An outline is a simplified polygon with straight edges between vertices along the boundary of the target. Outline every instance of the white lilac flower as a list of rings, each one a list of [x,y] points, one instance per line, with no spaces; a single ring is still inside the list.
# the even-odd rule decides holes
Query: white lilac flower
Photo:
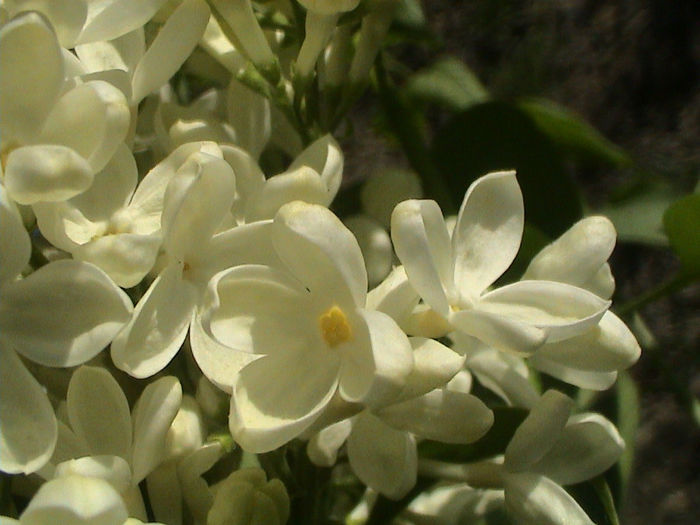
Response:
[[[582,388],[601,390],[610,387],[616,379],[618,371],[631,366],[639,357],[641,350],[634,336],[624,322],[611,311],[606,311],[597,326],[576,337],[543,345],[530,359],[530,364],[537,369]],[[611,298],[614,288],[614,281],[607,260],[613,250],[616,234],[613,224],[606,217],[592,216],[581,220],[533,258],[522,279],[546,279],[566,283],[586,289],[605,299]]]
[[[4,72],[0,78],[0,118],[2,171],[6,188],[12,199],[21,204],[32,204],[43,201],[61,201],[85,191],[92,182],[94,174],[105,166],[126,136],[130,120],[129,108],[121,91],[103,80],[69,81],[65,79],[64,51],[60,48],[53,29],[42,16],[35,12],[19,14],[0,29],[0,68]]]
[[[209,8],[205,0],[184,0],[169,17],[147,49],[143,23],[133,24],[129,19],[129,31],[108,38],[90,39],[76,46],[75,51],[87,73],[107,72],[117,70],[125,72],[116,83],[125,92],[131,107],[136,107],[142,99],[165,84],[177,71],[194,49],[205,30],[210,14]],[[113,6],[107,7],[99,17],[105,17],[104,24],[110,17],[119,16],[119,5],[127,2],[122,0],[113,2]],[[143,12],[151,13],[155,1],[144,2]]]
[[[520,523],[527,525],[589,525],[593,523],[577,503],[562,487],[588,480],[604,472],[618,460],[624,448],[624,442],[612,423],[599,414],[583,413],[569,417],[573,401],[557,391],[551,390],[543,395],[540,401],[518,428],[506,450],[503,465],[503,478],[506,510]]]
[[[45,465],[53,451],[57,433],[53,410],[43,389],[27,370],[15,352],[43,366],[68,367],[83,363],[105,348],[128,319],[133,308],[130,300],[103,272],[93,265],[79,261],[65,260],[50,263],[21,279],[21,273],[29,263],[31,244],[16,207],[8,197],[4,187],[0,186],[0,362],[0,469],[8,473],[33,472]]]
[[[389,405],[374,410],[366,409],[352,418],[341,421],[323,429],[310,440],[307,449],[312,462],[322,466],[333,466],[339,449],[347,439],[347,452],[350,466],[363,483],[382,494],[393,499],[402,498],[416,483],[418,459],[416,439],[430,439],[447,443],[470,443],[479,439],[488,431],[493,421],[493,414],[480,400],[471,394],[442,388],[461,367],[464,360],[448,348],[435,341],[422,338],[412,338],[411,343],[414,349],[414,368],[398,398]]]
[[[531,354],[546,341],[557,341],[579,335],[597,324],[611,303],[586,290],[569,284],[542,280],[525,280],[491,290],[487,290],[508,268],[518,252],[524,225],[523,199],[514,172],[497,172],[483,176],[470,186],[461,206],[454,231],[450,236],[440,209],[435,201],[421,200],[404,201],[396,207],[392,216],[392,236],[396,252],[404,266],[410,282],[428,307],[443,320],[448,331],[457,330],[473,336],[494,347],[518,353]]]
[[[272,250],[269,244],[269,221],[243,225],[220,231],[230,211],[235,192],[235,179],[231,168],[223,159],[221,149],[213,143],[201,143],[182,163],[166,188],[161,221],[163,243],[162,270],[136,305],[132,319],[116,337],[111,346],[111,356],[116,366],[135,377],[148,377],[163,369],[177,353],[185,339],[195,310],[211,276],[224,269],[247,262],[270,262]]]
[[[272,246],[284,265],[282,269],[259,265],[243,265],[220,273],[210,283],[209,302],[204,312],[205,327],[221,343],[230,349],[228,353],[235,362],[226,367],[234,376],[227,380],[233,391],[229,424],[235,440],[247,451],[260,452],[272,450],[298,436],[315,422],[337,393],[346,401],[378,406],[398,395],[414,365],[409,340],[390,317],[380,312],[366,310],[367,278],[359,246],[353,236],[331,212],[324,207],[296,201],[281,207],[272,224]],[[246,364],[240,363],[240,353],[249,353],[255,360]],[[237,374],[234,367],[243,365]]]
[[[68,387],[65,409],[67,421],[59,421],[59,438],[50,463],[39,473],[46,478],[63,477],[69,475],[81,475],[102,478],[110,482],[123,498],[130,515],[142,519],[146,518],[144,504],[137,485],[166,459],[167,435],[181,404],[182,392],[179,381],[171,376],[163,377],[147,386],[141,394],[132,412],[120,386],[106,369],[84,366],[74,372]]]
[[[377,222],[365,214],[360,214],[347,217],[344,221],[345,225],[350,229],[357,239],[363,254],[368,275],[369,288],[374,288],[388,275],[392,268],[393,250],[389,233]]]

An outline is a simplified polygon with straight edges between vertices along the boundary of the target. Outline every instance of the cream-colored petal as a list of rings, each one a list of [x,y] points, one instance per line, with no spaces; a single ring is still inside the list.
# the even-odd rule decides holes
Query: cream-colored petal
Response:
[[[0,338],[0,470],[11,474],[35,472],[48,462],[53,452],[57,438],[57,424],[51,404],[42,387],[27,370],[11,347],[4,339]]]
[[[484,436],[492,426],[494,419],[493,413],[480,399],[473,395],[444,389],[438,389],[419,397],[380,409],[377,414],[383,422],[395,428],[410,432],[420,437],[448,443],[472,443]]]
[[[206,516],[213,502],[213,495],[207,483],[201,476],[207,471],[223,456],[225,451],[218,440],[205,445],[189,454],[178,463],[177,472],[182,485],[182,493],[188,509],[196,523],[206,523]]]
[[[102,479],[80,476],[68,476],[49,481],[40,488],[20,517],[21,523],[25,525],[49,525],[59,523],[67,523],[98,525],[122,525],[128,517],[127,510],[120,494],[106,481]]]
[[[380,311],[390,316],[403,328],[405,328],[406,322],[419,301],[420,297],[408,280],[405,270],[403,266],[398,266],[392,270],[390,274],[375,288],[370,291],[367,296],[367,309]]]
[[[602,216],[591,216],[583,219],[576,223],[556,240],[540,251],[531,261],[522,279],[527,280],[548,280],[567,283],[576,286],[581,286],[592,278],[607,261],[610,256],[615,245],[616,233],[614,226],[610,220]]]
[[[397,430],[387,425],[369,412],[364,412],[355,419],[353,430],[348,439],[347,447],[351,467],[360,480],[371,488],[392,499],[400,499],[415,485],[417,473],[417,451],[414,437],[407,432]]]
[[[413,350],[414,366],[406,380],[406,384],[398,399],[407,400],[421,396],[435,389],[446,385],[463,366],[465,358],[446,346],[434,340],[420,337],[411,337],[409,340]]]
[[[311,461],[316,465],[322,467],[331,467],[335,464],[340,447],[344,444],[352,429],[352,423],[350,419],[346,419],[325,428],[312,437],[307,444],[307,453]]]
[[[131,470],[127,461],[121,457],[113,455],[93,455],[65,461],[57,465],[55,472],[55,478],[71,476],[81,476],[93,478],[99,478],[109,482],[118,493],[123,494],[129,490],[132,484],[132,479]]]
[[[505,475],[505,505],[509,515],[520,525],[595,525],[572,497],[561,487],[546,477],[528,473]]]
[[[42,16],[35,12],[28,12],[18,16],[3,26],[0,32],[0,96],[0,119],[2,123],[3,141],[15,139],[24,142],[30,141],[36,134],[58,96],[62,86],[64,73],[62,54],[54,31]]]
[[[143,235],[124,233],[99,237],[92,241],[77,247],[72,251],[75,259],[91,263],[100,268],[118,285],[124,288],[131,288],[140,282],[154,266],[161,242],[160,238],[155,235]]]
[[[20,213],[16,206],[9,198],[4,186],[0,185],[0,286],[18,276],[29,262],[31,250],[31,244],[29,236],[24,226]]]
[[[570,418],[559,439],[548,453],[535,465],[535,470],[562,485],[576,484],[593,478],[603,473],[618,461],[625,448],[625,443],[614,425],[600,414],[586,413],[574,415]]]
[[[247,365],[239,374],[231,401],[231,411],[229,417],[229,427],[234,438],[244,450],[254,453],[268,452],[286,443],[303,432],[314,421],[329,402],[337,388],[339,363],[338,357],[315,348],[305,348],[299,351],[279,352],[263,357]]]
[[[132,103],[136,104],[147,95],[167,82],[191,53],[204,32],[209,19],[210,11],[206,2],[202,0],[184,0],[171,15],[139,62],[134,72],[132,82]]]
[[[539,403],[533,407],[528,416],[517,429],[505,452],[504,466],[510,472],[523,472],[528,470],[550,451],[561,435],[573,406],[573,401],[563,394],[555,390],[548,390],[542,397]]]
[[[247,152],[240,148],[228,145],[222,145],[221,150],[225,159],[233,169],[236,179],[236,195],[232,209],[235,217],[242,222],[252,210],[256,196],[262,189],[265,184],[266,179],[264,174],[253,157]]]
[[[81,62],[92,72],[117,69],[132,73],[145,50],[144,28],[140,27],[113,40],[102,40],[76,46],[75,51]]]
[[[112,455],[119,456],[129,461],[131,456],[132,436],[132,421],[127,400],[120,386],[107,370],[98,367],[84,366],[74,372],[69,385],[67,395],[67,409],[71,426],[77,437],[85,442],[91,455]]]
[[[67,48],[72,48],[76,38],[82,29],[87,15],[87,4],[85,0],[5,0],[4,5],[10,12],[14,14],[25,11],[38,11],[48,18],[57,35],[62,47]]]
[[[359,246],[353,235],[331,211],[321,206],[296,201],[285,205],[279,210],[273,222],[272,242],[280,258],[295,277],[315,295],[332,298],[343,309],[364,306],[367,292],[367,275]]]
[[[163,369],[174,357],[184,341],[199,293],[193,285],[183,278],[179,266],[171,265],[166,268],[152,284],[136,306],[132,318],[111,344],[111,357],[117,367],[135,377],[142,378],[151,376]]]
[[[609,388],[615,383],[618,374],[614,371],[608,372],[586,371],[566,366],[547,359],[539,359],[535,353],[529,360],[530,364],[536,369],[559,379],[565,382],[582,388],[601,391]]]
[[[183,496],[180,482],[177,475],[177,462],[174,461],[163,464],[151,472],[146,479],[146,484],[148,492],[149,500],[155,518],[161,522],[170,525],[181,525],[183,518]]]
[[[338,191],[342,180],[344,161],[342,150],[337,142],[330,134],[326,134],[313,142],[297,156],[290,166],[288,171],[293,171],[303,166],[309,167],[319,174],[325,190],[324,195],[324,200],[318,203],[329,207]]]
[[[407,336],[389,316],[377,311],[362,310],[353,327],[358,332],[352,341],[339,348],[342,352],[339,392],[346,401],[359,402],[372,407],[382,406],[396,399],[406,384],[407,379],[413,368],[413,351]]]
[[[59,145],[37,145],[20,147],[14,150],[9,154],[5,168],[5,186],[12,199],[21,204],[33,204],[43,201],[62,201],[70,198],[86,190],[91,184],[93,180],[93,170],[87,160],[72,149]]]
[[[455,284],[465,297],[477,296],[482,292],[507,270],[518,252],[524,227],[524,207],[522,195],[514,171],[493,172],[476,180],[468,189],[461,206],[452,239],[452,244],[455,260]]]
[[[409,200],[398,204],[394,210],[391,221],[391,235],[397,255],[403,264],[411,284],[427,304],[443,316],[447,316],[450,308],[448,296],[453,292],[453,266],[449,235],[440,209],[436,201],[420,200]]]
[[[468,358],[466,366],[476,376],[480,383],[506,401],[510,405],[527,408],[534,406],[539,401],[539,395],[528,379],[527,373],[523,374],[513,362],[514,359],[524,366],[524,361],[520,358],[488,347]]]
[[[295,201],[303,201],[307,203],[325,205],[327,191],[318,173],[314,170],[306,166],[302,166],[294,170],[289,170],[284,173],[276,175],[268,179],[248,209],[246,218],[248,222],[273,218],[277,212],[284,204]]]
[[[42,267],[22,280],[4,286],[0,303],[0,329],[22,355],[45,366],[75,366],[90,359],[107,346],[130,317],[132,309],[131,300],[103,272],[93,265],[73,260],[59,260]]]
[[[181,167],[166,189],[162,219],[163,241],[164,247],[170,256],[182,262],[189,262],[187,257],[190,253],[197,254],[201,249],[203,241],[208,241],[218,228],[232,204],[235,188],[235,179],[231,168],[223,159],[204,153],[199,152],[191,155]]]
[[[102,40],[112,40],[145,25],[165,2],[167,0],[114,0],[110,1],[88,2],[88,16],[84,29],[77,40],[79,44]]]
[[[366,215],[355,215],[344,219],[344,223],[351,231],[356,238],[363,254],[370,288],[379,284],[391,272],[393,259],[393,248],[389,234],[380,224]]]
[[[120,89],[102,80],[93,80],[78,85],[61,96],[49,113],[38,138],[40,142],[59,144],[70,148],[87,160],[94,173],[104,168],[126,137],[129,128],[131,116],[127,100]]]
[[[149,474],[159,463],[164,458],[167,433],[180,407],[182,400],[182,388],[178,380],[172,376],[167,376],[159,379],[147,386],[142,393],[133,410],[133,455],[131,461],[133,472],[133,483],[137,484]]]
[[[460,332],[476,338],[485,343],[501,350],[524,355],[530,355],[545,342],[547,335],[545,330],[517,319],[496,313],[488,312],[481,309],[468,309],[455,312],[450,316],[450,323]]]
[[[480,310],[519,321],[546,331],[548,342],[560,341],[583,333],[596,326],[610,305],[610,301],[605,300],[590,292],[568,284],[551,281],[520,281],[497,289],[484,295],[476,306]]]

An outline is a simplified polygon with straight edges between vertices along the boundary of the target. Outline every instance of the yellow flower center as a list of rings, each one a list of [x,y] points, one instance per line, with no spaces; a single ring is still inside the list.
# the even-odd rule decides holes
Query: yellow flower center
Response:
[[[348,341],[352,339],[352,330],[344,313],[337,305],[334,305],[319,317],[319,323],[321,334],[325,342],[332,348],[340,344]]]

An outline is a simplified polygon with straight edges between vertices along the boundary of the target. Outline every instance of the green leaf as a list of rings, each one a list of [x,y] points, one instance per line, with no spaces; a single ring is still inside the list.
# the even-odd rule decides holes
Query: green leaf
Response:
[[[452,57],[446,57],[419,71],[410,78],[404,88],[408,97],[414,100],[437,104],[453,111],[461,111],[475,104],[488,100],[489,94],[474,73],[461,61]]]
[[[461,199],[470,183],[479,177],[491,171],[516,169],[519,183],[523,192],[527,220],[545,234],[553,238],[561,234],[582,216],[582,206],[577,187],[565,168],[561,154],[549,138],[540,131],[531,117],[515,105],[500,101],[492,101],[474,105],[457,114],[436,133],[433,144],[434,160],[440,168],[453,194]]]
[[[664,213],[671,203],[677,198],[677,194],[667,185],[645,185],[642,189],[627,197],[611,204],[598,212],[605,215],[612,221],[616,228],[619,240],[659,246],[664,246],[669,243],[663,229],[663,219]]]
[[[635,453],[636,436],[639,425],[639,394],[637,386],[628,372],[620,372],[616,386],[617,424],[621,436],[625,442],[625,448],[618,463],[620,479],[620,497],[624,499],[632,472]]]
[[[670,206],[663,216],[663,224],[671,246],[681,261],[683,274],[690,276],[700,276],[700,194],[695,193],[682,198]]]
[[[610,488],[602,475],[590,481],[605,511],[607,519],[611,525],[619,525],[619,520]]]
[[[620,167],[631,164],[631,158],[620,148],[607,139],[593,127],[573,112],[544,99],[524,99],[517,103],[519,107],[531,116],[538,128],[549,137],[560,150],[567,156],[584,163],[588,162],[599,163]]]
[[[515,431],[527,416],[529,412],[525,409],[512,407],[497,407],[492,409],[494,413],[494,423],[485,436],[475,443],[465,445],[459,444],[448,444],[435,441],[425,440],[420,443],[418,448],[420,457],[439,460],[454,463],[466,463],[480,460],[503,454]]]

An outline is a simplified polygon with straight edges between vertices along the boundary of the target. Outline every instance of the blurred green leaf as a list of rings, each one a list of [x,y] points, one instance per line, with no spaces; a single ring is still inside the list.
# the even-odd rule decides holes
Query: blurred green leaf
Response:
[[[682,198],[670,206],[663,216],[663,224],[671,246],[680,259],[683,268],[682,272],[689,276],[700,276],[700,194],[692,194]]]
[[[529,413],[526,409],[511,407],[493,407],[494,417],[494,424],[484,437],[475,443],[465,445],[459,444],[450,444],[427,440],[423,441],[419,444],[419,453],[420,457],[439,460],[454,463],[463,463],[472,462],[492,457],[499,454],[503,454],[515,431]]]
[[[479,177],[491,171],[517,169],[519,183],[523,192],[527,219],[549,237],[555,237],[562,233],[582,216],[582,206],[577,187],[565,168],[561,154],[549,138],[541,132],[531,117],[515,105],[500,101],[491,101],[474,105],[457,114],[436,133],[433,144],[434,160],[440,168],[453,194],[459,198],[463,196],[469,184]]]
[[[625,152],[606,138],[592,126],[575,113],[548,100],[531,98],[519,101],[517,106],[531,116],[538,128],[550,138],[563,154],[583,163],[601,163],[619,167],[631,164],[631,160]]]
[[[593,486],[596,493],[606,513],[606,517],[611,525],[619,525],[619,520],[610,488],[603,476],[599,476],[590,482]]]
[[[618,463],[620,478],[620,493],[617,499],[624,499],[632,472],[635,454],[636,436],[639,425],[639,394],[637,386],[628,372],[620,372],[616,386],[617,424],[620,434],[625,442],[625,448]]]
[[[490,96],[474,73],[461,61],[452,57],[446,57],[415,73],[408,81],[404,89],[408,97],[414,100],[437,104],[453,111],[463,110],[474,104],[486,101]]]
[[[617,231],[618,237],[621,241],[641,243],[660,246],[664,246],[669,243],[663,229],[663,219],[664,213],[671,203],[677,198],[677,194],[667,185],[645,185],[644,188],[627,197],[613,203],[599,211],[613,222]]]
[[[579,484],[566,486],[565,489],[576,501],[586,513],[593,522],[598,525],[619,525],[619,520],[615,508],[611,493],[603,475],[601,475],[593,479]]]

